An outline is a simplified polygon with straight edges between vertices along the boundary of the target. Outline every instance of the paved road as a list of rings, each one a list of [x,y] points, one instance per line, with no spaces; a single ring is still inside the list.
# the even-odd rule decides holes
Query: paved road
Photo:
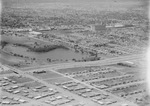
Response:
[[[134,55],[122,56],[111,58],[107,58],[109,59],[95,61],[83,62],[78,62],[66,63],[54,64],[46,65],[38,66],[23,68],[19,68],[22,70],[30,70],[42,68],[48,68],[48,67],[56,69],[63,68],[77,67],[84,66],[92,66],[101,65],[114,64],[119,62],[132,60],[134,59],[138,59],[145,58],[144,54],[136,54]]]

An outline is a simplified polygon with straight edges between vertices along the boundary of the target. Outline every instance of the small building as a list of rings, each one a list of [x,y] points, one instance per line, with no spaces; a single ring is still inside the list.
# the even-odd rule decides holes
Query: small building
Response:
[[[69,87],[65,86],[61,86],[65,89],[67,89]]]
[[[20,91],[21,90],[17,90],[12,93],[16,94],[20,92]]]
[[[13,89],[16,89],[20,86],[15,85],[15,86],[10,87]]]
[[[34,31],[30,31],[29,34],[36,35],[43,34],[40,32]]]
[[[49,91],[53,91],[53,88],[48,88]]]
[[[98,86],[98,88],[103,89],[108,88],[108,86],[103,84],[103,85]]]
[[[2,86],[6,86],[10,84],[9,83],[6,83],[2,84]]]
[[[104,102],[100,101],[97,101],[97,103],[101,104],[99,105],[104,105]]]
[[[62,96],[57,96],[56,99],[62,99]]]
[[[25,100],[21,99],[17,100],[22,103],[28,102]]]
[[[2,101],[1,104],[10,104],[10,101]]]
[[[120,62],[116,64],[118,65],[125,66],[128,67],[132,67],[136,65],[132,62],[128,61],[123,61],[125,62]]]
[[[15,97],[12,99],[16,101],[20,100],[20,98]]]
[[[6,96],[2,96],[1,99],[5,99],[9,97]]]
[[[35,96],[34,99],[39,99],[43,97],[39,95],[40,96]]]
[[[99,24],[95,25],[91,25],[91,30],[95,32],[103,31],[106,30],[106,25],[104,24]]]
[[[116,23],[114,26],[114,27],[119,28],[119,27],[123,27],[123,24],[119,23]]]
[[[3,79],[8,80],[10,78],[7,77],[3,77]]]

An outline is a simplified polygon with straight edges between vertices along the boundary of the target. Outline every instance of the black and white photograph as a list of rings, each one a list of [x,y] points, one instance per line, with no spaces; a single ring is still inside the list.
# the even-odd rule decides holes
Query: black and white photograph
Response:
[[[150,22],[149,23],[150,16],[149,12],[150,0],[0,0],[0,106],[150,106],[150,44],[149,40]]]

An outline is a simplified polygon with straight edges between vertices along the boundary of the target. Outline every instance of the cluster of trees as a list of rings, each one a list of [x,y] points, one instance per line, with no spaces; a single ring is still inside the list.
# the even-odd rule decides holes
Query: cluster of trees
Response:
[[[60,48],[62,48],[68,50],[68,48],[62,45],[43,45],[37,44],[37,43],[36,41],[34,45],[21,44],[17,43],[13,44],[15,45],[28,48],[30,51],[37,52],[48,52],[55,49]]]
[[[13,28],[19,28],[26,27],[26,25],[23,19],[23,17],[21,17],[18,15],[16,15],[12,13],[2,13],[1,24],[3,26]]]
[[[104,47],[113,48],[113,46],[112,46],[107,43],[102,43],[104,44],[95,44],[92,46],[97,47]]]
[[[121,63],[117,63],[117,65],[126,66],[126,67],[130,67],[135,66],[128,63],[122,63],[124,62]]]
[[[44,70],[40,71],[35,71],[32,73],[39,74],[46,73],[46,71]]]
[[[80,62],[93,61],[100,60],[102,58],[100,57],[91,57],[87,58],[83,58],[80,60],[74,59],[73,57],[72,61],[76,62]]]
[[[93,61],[100,60],[102,58],[98,57],[91,57],[87,58],[77,59],[73,58],[72,61],[76,62],[80,62]],[[64,61],[62,59],[60,60],[53,60],[49,58],[47,58],[47,61],[49,62],[60,61]],[[67,61],[69,60],[64,60]]]
[[[32,51],[37,52],[48,52],[55,49],[59,48],[68,49],[68,48],[62,45],[46,45],[42,46],[35,46],[32,48],[28,48]]]
[[[24,58],[33,60],[37,60],[36,59],[35,57],[24,56],[24,55],[11,52],[9,53],[13,56]]]
[[[0,44],[2,47],[2,49],[9,43],[5,41],[1,41]]]

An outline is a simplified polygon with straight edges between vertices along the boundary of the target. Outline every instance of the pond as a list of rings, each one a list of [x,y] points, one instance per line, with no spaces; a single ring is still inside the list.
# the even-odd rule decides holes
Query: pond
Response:
[[[31,58],[36,58],[36,61],[40,63],[43,62],[48,62],[47,59],[47,58],[51,59],[51,62],[61,62],[68,61],[72,61],[72,59],[81,60],[83,59],[81,58],[88,58],[89,56],[88,54],[84,54],[70,50],[61,48],[58,48],[48,52],[42,53],[32,52],[28,50],[28,48],[17,46],[12,45],[8,45],[4,47],[4,49],[5,51],[14,53],[19,54],[25,56],[27,56]],[[12,60],[11,57],[13,56],[11,56],[7,57],[8,60]],[[2,53],[1,55],[3,56]]]

